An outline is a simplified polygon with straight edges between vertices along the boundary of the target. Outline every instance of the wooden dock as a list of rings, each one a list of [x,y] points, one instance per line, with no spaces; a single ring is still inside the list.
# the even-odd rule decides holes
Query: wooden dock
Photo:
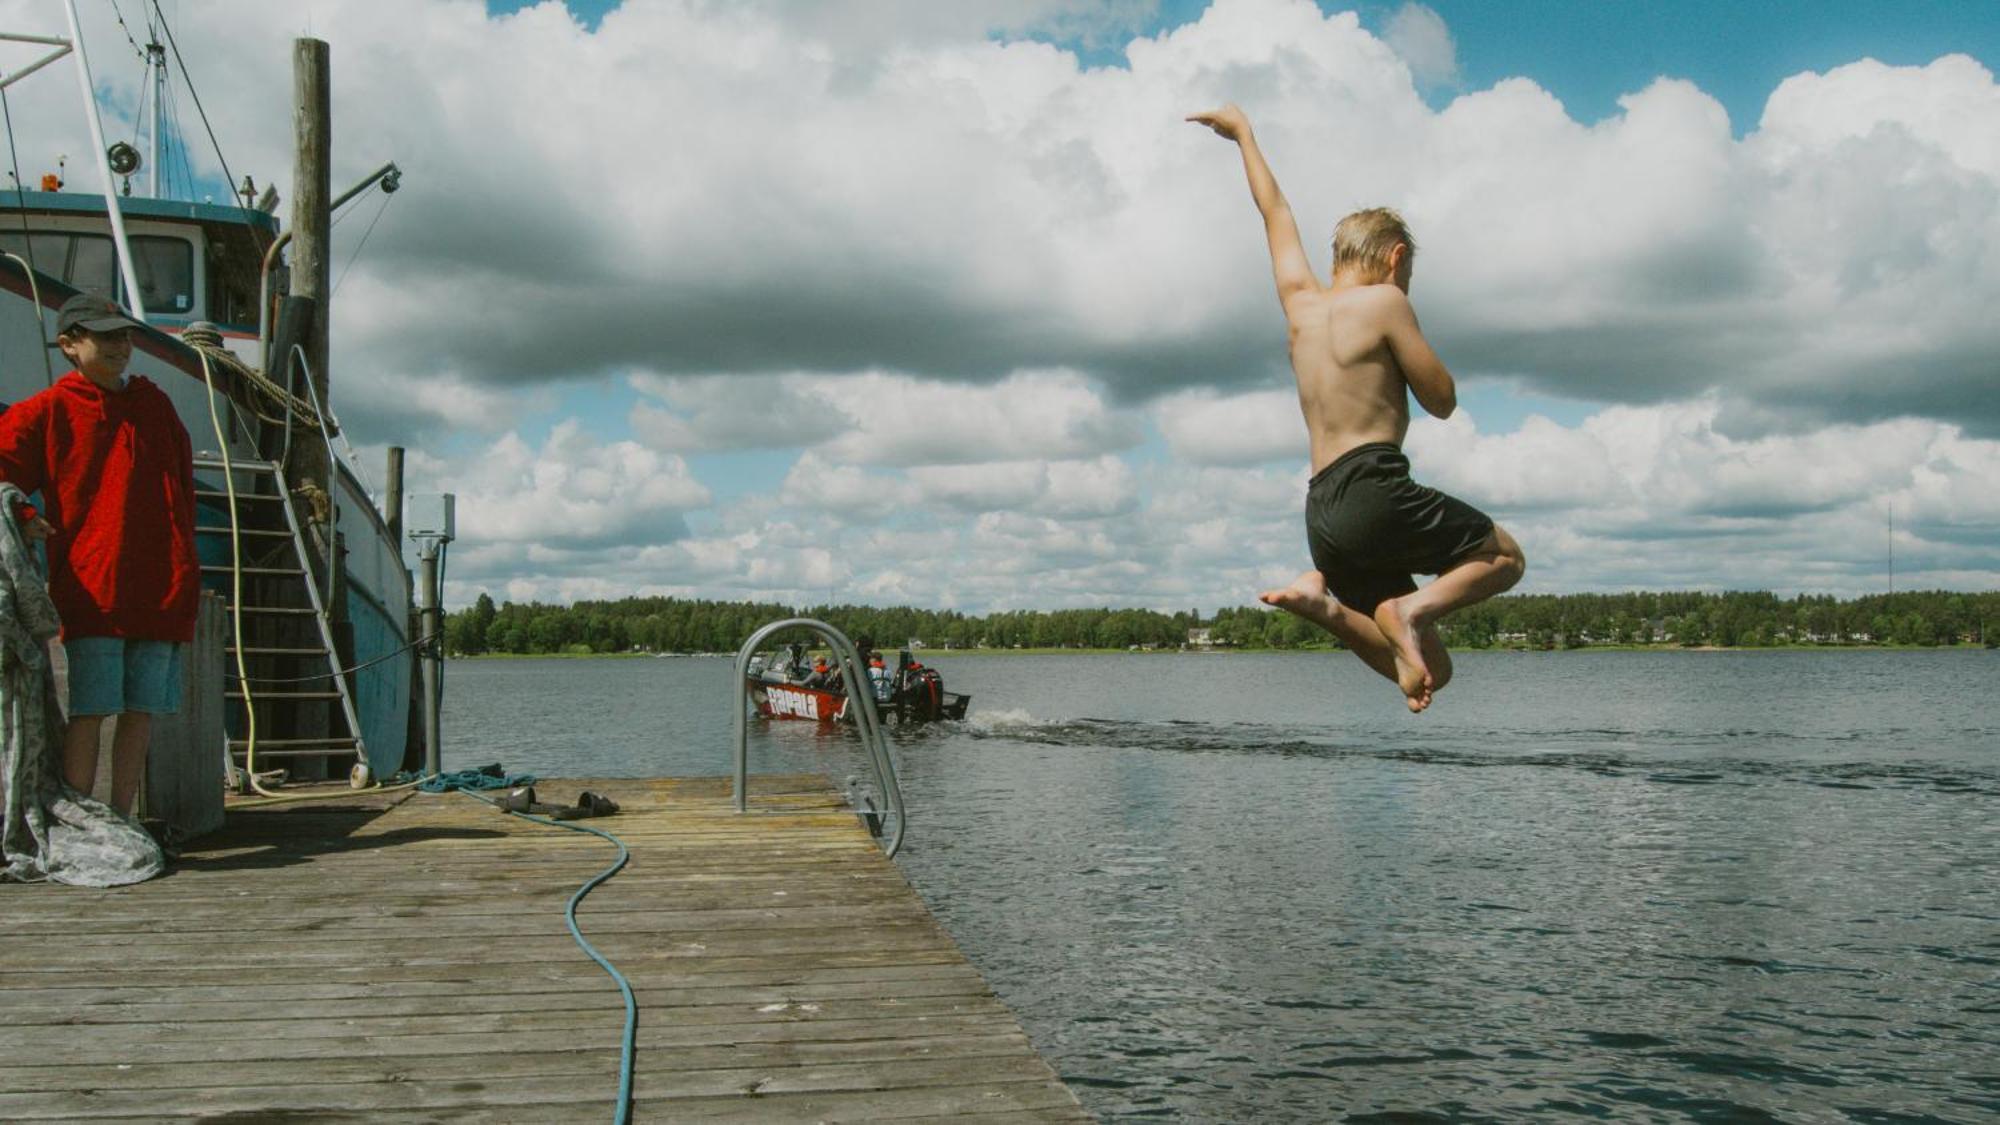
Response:
[[[562,908],[577,888],[615,860],[616,848],[599,838],[507,816],[467,796],[406,793],[229,813],[227,827],[195,842],[164,878],[112,891],[0,883],[0,1121],[104,1118],[362,1121],[611,1121],[615,1112],[625,1011],[617,986],[569,937]],[[615,833],[633,853],[626,870],[588,895],[577,914],[587,938],[631,980],[640,1004],[631,1119],[642,1122],[928,1120],[1000,1123],[1091,1120],[847,807],[820,777],[755,778],[750,814],[735,814],[725,779],[615,780],[538,784],[543,801],[568,802],[583,788],[613,797],[624,811],[589,824]]]

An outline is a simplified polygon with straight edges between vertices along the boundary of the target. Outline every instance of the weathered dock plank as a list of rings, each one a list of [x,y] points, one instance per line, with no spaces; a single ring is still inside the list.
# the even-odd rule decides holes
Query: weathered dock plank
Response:
[[[570,940],[561,912],[572,892],[616,856],[603,839],[507,817],[464,795],[356,797],[334,806],[232,811],[227,828],[197,843],[166,878],[123,889],[0,886],[0,1052],[33,1065],[0,1066],[0,1120],[238,1117],[281,1120],[576,1121],[612,1115],[625,1013],[616,985]],[[1090,1119],[823,778],[759,778],[752,813],[735,815],[722,779],[581,782],[540,786],[544,800],[563,802],[585,787],[615,797],[625,811],[591,825],[614,832],[632,852],[631,863],[578,910],[586,935],[630,980],[640,1005],[632,1116],[639,1121],[950,1120],[999,1124]]]

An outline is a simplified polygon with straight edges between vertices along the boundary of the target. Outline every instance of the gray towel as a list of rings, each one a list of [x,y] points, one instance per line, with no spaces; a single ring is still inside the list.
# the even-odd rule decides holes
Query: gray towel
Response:
[[[58,633],[59,621],[38,560],[23,538],[14,513],[27,500],[16,485],[0,481],[0,737],[0,785],[4,785],[4,824],[0,826],[0,879],[105,887],[139,882],[159,874],[166,864],[160,848],[145,830],[109,806],[71,789],[64,781],[60,761],[62,717],[55,695],[54,678],[46,645]]]

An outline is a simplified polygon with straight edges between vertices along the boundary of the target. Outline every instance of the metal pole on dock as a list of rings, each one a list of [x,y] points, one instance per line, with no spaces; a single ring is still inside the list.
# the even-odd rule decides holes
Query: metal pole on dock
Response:
[[[441,771],[441,665],[443,654],[441,592],[442,557],[447,546],[455,537],[455,498],[451,493],[412,495],[407,508],[406,533],[418,543],[421,578],[421,636],[420,659],[424,692],[425,748],[425,776],[436,777]]]
[[[425,539],[420,549],[420,566],[422,574],[422,637],[421,663],[424,693],[425,755],[424,775],[435,778],[441,771],[441,686],[440,681],[441,641],[441,617],[439,579],[439,555],[441,544],[436,539]]]

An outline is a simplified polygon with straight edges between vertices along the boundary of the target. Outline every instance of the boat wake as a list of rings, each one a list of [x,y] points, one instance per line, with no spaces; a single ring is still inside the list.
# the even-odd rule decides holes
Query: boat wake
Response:
[[[1152,722],[1090,718],[1040,722],[1020,712],[998,712],[981,724],[964,724],[964,735],[1040,745],[1109,750],[1266,755],[1403,762],[1414,765],[1471,768],[1533,768],[1575,770],[1681,785],[1750,785],[1786,781],[1835,789],[1920,788],[2000,797],[2000,769],[1980,763],[1929,760],[1908,750],[1884,748],[1895,740],[1891,731],[1876,743],[1864,731],[1827,739],[1773,731],[1559,730],[1528,733],[1484,732],[1478,749],[1467,749],[1464,732],[1407,732],[1374,744],[1328,737],[1324,729],[1257,723]]]
[[[960,724],[962,730],[976,737],[991,734],[1005,734],[1012,737],[1018,731],[1037,729],[1049,725],[1038,720],[1024,709],[1002,709],[977,713]]]

